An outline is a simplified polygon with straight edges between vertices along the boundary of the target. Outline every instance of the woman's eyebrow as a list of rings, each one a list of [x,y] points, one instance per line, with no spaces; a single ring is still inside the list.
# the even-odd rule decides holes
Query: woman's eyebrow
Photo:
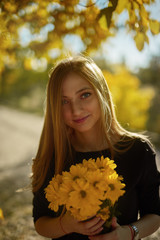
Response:
[[[83,87],[83,88],[77,91],[76,94],[77,94],[84,91],[85,90],[92,90],[92,88],[88,87]],[[63,95],[62,97],[66,98],[68,97]]]
[[[81,89],[76,92],[76,94],[77,94],[85,90],[91,90],[91,88],[89,87],[85,87]]]

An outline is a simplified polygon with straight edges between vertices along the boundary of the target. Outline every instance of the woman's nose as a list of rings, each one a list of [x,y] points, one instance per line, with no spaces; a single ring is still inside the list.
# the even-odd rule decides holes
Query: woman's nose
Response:
[[[80,102],[78,101],[74,101],[76,102],[72,102],[71,105],[72,114],[77,116],[80,115],[80,114],[82,110],[82,106]]]

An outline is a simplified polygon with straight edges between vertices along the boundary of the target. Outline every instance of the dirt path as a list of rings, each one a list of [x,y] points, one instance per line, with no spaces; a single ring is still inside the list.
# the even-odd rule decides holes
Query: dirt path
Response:
[[[4,213],[5,219],[0,225],[0,240],[42,240],[47,239],[41,237],[35,232],[33,224],[31,214],[32,216],[32,195],[30,191],[19,193],[16,192],[17,189],[23,187],[29,183],[29,176],[31,167],[32,159],[36,151],[43,122],[42,118],[29,114],[20,112],[15,110],[0,106],[0,208],[2,208]],[[144,239],[147,240],[156,240],[160,239],[160,230],[151,237]]]
[[[0,229],[0,240],[40,240],[46,238],[42,238],[35,232],[32,220],[32,204],[31,206],[32,199],[32,195],[30,191],[19,193],[16,192],[16,190],[29,184],[29,176],[32,162],[32,158],[35,154],[41,130],[42,126],[42,118],[29,114],[20,112],[15,110],[0,106],[0,175],[0,206],[3,210],[4,215],[5,219],[1,224]]]

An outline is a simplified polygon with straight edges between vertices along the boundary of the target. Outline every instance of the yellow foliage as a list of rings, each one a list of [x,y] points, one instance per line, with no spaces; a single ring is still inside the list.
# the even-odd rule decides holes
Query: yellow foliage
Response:
[[[75,0],[64,0],[66,1],[57,0],[53,1],[49,0],[41,1],[37,0],[33,0],[31,5],[29,0],[21,1],[21,5],[18,1],[12,0],[0,1],[0,50],[1,54],[4,53],[8,56],[12,50],[16,52],[17,49],[21,50],[20,40],[19,29],[26,24],[33,36],[37,36],[37,39],[31,39],[30,46],[37,56],[39,58],[48,52],[52,42],[56,41],[56,46],[58,41],[63,42],[63,38],[68,34],[75,34],[80,37],[84,45],[85,51],[88,52],[95,49],[105,40],[117,31],[117,15],[121,14],[123,11],[127,11],[128,15],[128,19],[126,19],[125,25],[128,30],[134,32],[135,38],[134,38],[137,48],[141,51],[144,46],[144,42],[149,43],[147,35],[149,28],[153,34],[158,34],[160,31],[160,23],[156,20],[150,19],[150,11],[146,8],[146,4],[150,5],[155,0],[119,0],[114,11],[110,11],[115,6],[113,0],[108,1],[108,5],[101,8],[96,4],[94,0],[83,1]],[[43,32],[41,30],[47,29],[49,24],[52,24],[52,30],[48,30],[48,40],[47,38],[40,44],[38,41],[38,33]],[[30,63],[26,61],[25,66],[30,70]],[[8,65],[4,60],[2,68]],[[63,47],[61,43],[60,49],[63,51]],[[21,56],[24,56],[22,47],[22,52]],[[55,41],[53,36],[57,36]],[[106,25],[108,21],[109,26]]]
[[[76,34],[77,34],[83,39],[85,36],[85,32],[83,27],[78,27],[76,30]]]
[[[153,34],[157,34],[160,33],[160,23],[156,20],[150,20],[149,22],[151,31]]]
[[[2,219],[3,221],[4,218],[2,209],[0,207],[0,219]]]
[[[90,7],[92,8],[88,8],[82,11],[83,15],[84,14],[86,21],[86,23],[91,22],[95,21],[93,22],[96,23],[98,14],[100,13],[100,9],[95,6]]]
[[[108,6],[109,7],[113,7],[113,5],[111,1],[109,1]]]
[[[144,46],[144,42],[146,42],[149,44],[148,36],[147,35],[147,31],[149,30],[149,26],[152,33],[153,34],[158,34],[160,31],[160,23],[159,21],[150,19],[150,11],[146,9],[146,4],[150,5],[150,4],[155,1],[145,0],[135,0],[131,1],[125,0],[119,0],[118,3],[117,7],[115,12],[119,14],[123,11],[126,10],[128,11],[129,18],[130,19],[126,20],[126,27],[128,24],[129,30],[133,30],[136,34],[134,38],[136,45],[136,46],[140,52],[142,50]]]
[[[141,51],[143,49],[145,40],[145,34],[141,32],[137,32],[136,37],[135,35],[134,39],[136,43],[136,45],[139,51]]]
[[[24,61],[24,66],[26,70],[31,70],[32,68],[32,61],[31,63],[32,59],[33,58],[26,58]]]
[[[136,0],[137,2],[137,3],[142,5],[143,4],[143,0]]]
[[[43,8],[39,9],[38,8],[37,15],[39,16],[43,18],[43,17],[47,17],[48,13],[47,13],[46,9],[41,9]]]
[[[117,117],[121,124],[126,127],[127,124],[129,124],[129,128],[132,129],[136,129],[140,130],[145,129],[146,124],[148,117],[148,110],[150,106],[150,103],[154,95],[154,92],[152,88],[140,88],[140,82],[138,78],[130,74],[126,69],[122,68],[118,73],[112,74],[106,71],[103,71],[105,77],[111,91],[114,103],[115,103]]]
[[[7,11],[12,13],[16,12],[17,6],[15,4],[8,1],[4,4],[5,11],[6,9]]]
[[[99,23],[102,29],[107,30],[108,29],[107,22],[105,15],[101,15],[103,16],[99,19]]]
[[[156,130],[159,134],[160,132],[160,113],[157,118],[156,125],[157,125]]]
[[[126,6],[127,8],[128,0],[119,0],[116,8],[116,11],[119,15],[124,9],[125,11]]]
[[[144,6],[143,4],[140,8],[140,14],[142,18],[148,18],[149,15]]]
[[[4,70],[3,58],[1,54],[0,57],[0,77],[1,75],[1,74]],[[1,76],[0,79],[1,81]]]
[[[150,0],[143,0],[143,3],[150,4]]]
[[[135,24],[136,20],[137,22],[137,17],[134,11],[130,11],[132,12],[129,12],[129,20],[131,24]]]

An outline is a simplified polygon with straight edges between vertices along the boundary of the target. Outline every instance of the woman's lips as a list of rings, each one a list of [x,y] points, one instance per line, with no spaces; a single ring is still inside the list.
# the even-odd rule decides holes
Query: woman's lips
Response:
[[[85,121],[90,115],[87,116],[79,119],[78,119],[72,120],[77,123],[81,123]]]

